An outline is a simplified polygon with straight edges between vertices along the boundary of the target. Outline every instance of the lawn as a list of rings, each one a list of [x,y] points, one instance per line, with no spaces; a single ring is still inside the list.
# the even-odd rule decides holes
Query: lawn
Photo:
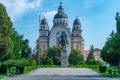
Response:
[[[103,75],[104,76],[109,77],[120,78],[120,74],[118,72],[116,68],[116,75],[114,77],[114,67],[107,67],[106,72],[104,73],[100,73],[99,66],[91,66],[87,67]],[[107,71],[111,70],[112,72],[112,74],[108,74],[110,73]]]
[[[100,73],[99,66],[100,65],[71,65],[68,67],[73,68],[89,68],[96,72],[97,72],[103,75],[104,76],[109,77],[120,78],[120,74],[118,72],[116,68],[116,75],[114,77],[114,67],[107,67],[107,69],[105,73]],[[112,74],[108,74],[110,73],[107,71],[111,70],[112,72]]]
[[[0,79],[2,79],[7,76],[4,74],[0,74]]]

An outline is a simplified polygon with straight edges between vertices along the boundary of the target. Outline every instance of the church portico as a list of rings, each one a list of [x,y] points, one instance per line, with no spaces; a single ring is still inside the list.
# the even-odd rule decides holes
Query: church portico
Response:
[[[49,40],[49,45],[50,47],[55,46],[59,46],[59,38],[64,30],[64,32],[65,32],[67,40],[68,40],[68,45],[67,43],[66,50],[68,54],[69,54],[71,50],[71,35],[70,31],[66,28],[62,26],[58,26],[53,28],[52,29],[50,33]]]

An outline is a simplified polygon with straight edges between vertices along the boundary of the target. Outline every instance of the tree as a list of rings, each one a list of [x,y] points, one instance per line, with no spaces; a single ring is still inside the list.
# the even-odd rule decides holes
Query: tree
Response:
[[[94,53],[94,46],[92,44],[90,47],[90,52],[86,60],[86,64],[89,60],[95,60],[93,53]]]
[[[84,59],[84,58],[80,51],[78,50],[73,49],[70,53],[69,58],[68,57],[69,64],[74,65],[78,65],[85,60]]]
[[[120,68],[120,18],[119,13],[117,13],[115,18],[117,22],[116,23],[117,33],[113,33],[115,34],[111,36],[110,34],[109,40],[108,38],[107,40],[103,48],[102,47],[101,55],[100,55],[104,61],[108,62],[110,64]]]
[[[12,23],[9,16],[8,15],[4,6],[0,3],[0,59],[2,57],[8,53],[12,52],[13,48],[13,43],[11,37],[10,37],[12,33]]]
[[[42,51],[40,43],[40,39],[38,38],[36,41],[36,45],[35,50],[37,60],[36,58],[37,61],[37,64],[40,65],[40,56],[42,53]]]
[[[40,60],[41,58],[41,64],[45,65],[49,63],[49,64],[60,65],[61,59],[60,61],[61,57],[61,51],[62,51],[60,47],[52,46],[54,47],[51,47],[44,51],[45,52],[41,55]]]
[[[21,57],[24,58],[30,58],[30,56],[31,52],[32,54],[31,49],[29,46],[29,41],[30,40],[27,39],[23,40],[22,47],[22,53]]]

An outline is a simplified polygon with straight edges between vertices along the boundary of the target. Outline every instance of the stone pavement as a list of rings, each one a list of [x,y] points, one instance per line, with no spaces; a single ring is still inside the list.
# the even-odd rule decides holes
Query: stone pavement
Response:
[[[101,75],[99,74],[98,73],[91,70],[92,69],[84,68],[38,68],[40,69],[36,69],[36,70],[29,73],[28,75],[50,75],[48,76],[52,75],[63,76],[72,76],[70,75],[74,76],[77,76],[82,75],[80,76],[87,75]]]
[[[120,80],[120,79],[116,79],[104,77],[99,74],[95,72],[90,69],[86,68],[38,68],[40,69],[36,69],[35,71],[30,72],[30,73],[25,75],[12,78],[12,77],[7,78],[4,80]]]

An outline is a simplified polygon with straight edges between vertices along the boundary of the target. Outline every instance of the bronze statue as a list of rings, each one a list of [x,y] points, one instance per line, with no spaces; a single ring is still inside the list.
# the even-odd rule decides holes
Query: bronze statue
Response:
[[[64,30],[59,38],[59,46],[63,49],[61,50],[66,51],[66,45],[69,44],[67,38],[67,34],[66,36],[65,32]]]

